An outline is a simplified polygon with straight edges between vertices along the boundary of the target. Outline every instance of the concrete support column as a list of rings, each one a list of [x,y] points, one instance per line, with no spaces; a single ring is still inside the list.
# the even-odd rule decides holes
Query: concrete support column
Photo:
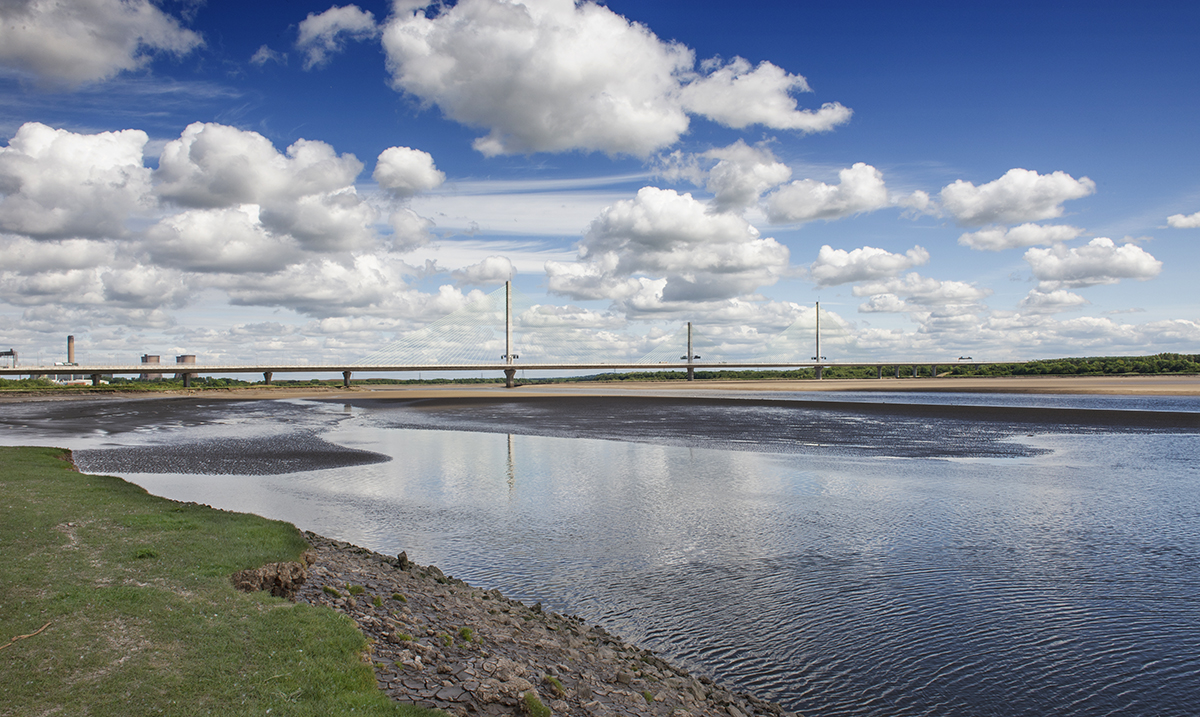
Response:
[[[263,372],[264,380],[265,385],[270,385],[273,376],[272,372]]]
[[[505,384],[506,388],[515,388],[515,378],[516,368],[509,368],[504,370],[505,378]]]
[[[817,380],[823,380],[823,366],[815,366],[815,376]]]
[[[899,379],[900,377],[901,372],[901,368],[898,364],[895,367],[895,378]]]
[[[931,368],[931,378],[937,378],[938,368],[936,365],[932,365]]]
[[[182,376],[183,384],[183,388],[191,388],[191,379],[194,374],[184,373]]]
[[[350,383],[352,372],[348,371],[342,372],[343,380],[343,388],[350,388]]]
[[[687,381],[694,381],[694,367],[687,367]]]
[[[880,366],[877,366],[877,379],[881,379],[882,377],[882,365],[878,365]]]
[[[917,378],[918,376],[918,372],[919,368],[918,366],[914,364],[912,368],[913,368],[913,372],[912,374],[913,378]]]
[[[99,374],[92,374],[91,376],[92,386],[100,386],[101,375]]]

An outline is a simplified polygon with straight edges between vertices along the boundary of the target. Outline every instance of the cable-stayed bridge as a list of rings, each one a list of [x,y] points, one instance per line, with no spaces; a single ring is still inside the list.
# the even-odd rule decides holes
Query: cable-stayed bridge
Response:
[[[654,347],[640,355],[636,343],[614,330],[593,328],[594,321],[582,322],[559,307],[536,304],[507,285],[418,330],[407,333],[374,352],[355,361],[341,364],[198,364],[194,363],[103,365],[58,364],[51,366],[24,366],[0,367],[0,375],[87,376],[97,385],[103,376],[177,373],[188,387],[193,376],[221,374],[260,374],[268,384],[276,374],[315,373],[341,373],[346,387],[354,374],[407,373],[424,371],[502,373],[512,387],[516,371],[684,370],[691,381],[696,370],[813,368],[817,378],[829,367],[875,367],[880,378],[886,366],[899,378],[902,368],[911,367],[914,376],[931,362],[898,361],[830,362],[821,356],[821,340],[839,342],[851,338],[848,330],[833,317],[817,309],[778,334],[764,337],[750,330],[748,340],[712,339],[688,323],[673,334],[642,340]],[[958,360],[955,365],[990,363]]]

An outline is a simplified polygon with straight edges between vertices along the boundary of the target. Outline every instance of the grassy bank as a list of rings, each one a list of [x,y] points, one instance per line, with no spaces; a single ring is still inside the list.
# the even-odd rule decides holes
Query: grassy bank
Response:
[[[228,578],[235,571],[299,557],[307,544],[291,524],[157,498],[118,478],[78,474],[59,449],[0,447],[0,675],[0,715],[71,714],[106,715],[332,715],[336,714],[393,715],[433,714],[395,705],[376,689],[372,668],[361,658],[368,645],[351,620],[329,610],[294,604],[265,593],[243,594],[233,589]]]

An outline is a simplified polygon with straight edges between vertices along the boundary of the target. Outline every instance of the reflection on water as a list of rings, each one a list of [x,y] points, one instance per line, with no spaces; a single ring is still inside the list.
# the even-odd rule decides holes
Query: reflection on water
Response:
[[[545,436],[399,428],[385,412],[338,405],[302,417],[289,409],[279,431],[326,426],[321,438],[346,448],[385,454],[389,462],[279,475],[223,476],[141,474],[128,477],[156,493],[290,520],[307,529],[437,566],[474,584],[586,618],[703,673],[811,714],[886,715],[1189,715],[1200,692],[1200,490],[1200,444],[1194,433],[1119,433],[1019,436],[1021,450],[948,458],[767,452]],[[115,442],[114,437],[72,439],[96,448]],[[264,430],[259,406],[253,424]],[[146,433],[146,442],[172,439]],[[937,421],[921,429],[938,435]]]
[[[216,491],[234,506],[287,518],[321,533],[438,565],[458,578],[585,617],[695,669],[810,713],[894,715],[937,714],[1188,714],[1200,684],[1200,627],[1196,479],[1195,437],[1163,436],[1045,437],[1034,439],[1050,455],[1013,460],[839,459],[532,436],[380,428],[360,423],[341,427],[327,437],[343,445],[390,454],[393,462],[222,485]],[[154,492],[169,490],[166,484],[145,483]]]
[[[514,455],[514,438],[513,434],[507,434],[507,476],[510,496],[515,489],[516,483],[516,473]]]

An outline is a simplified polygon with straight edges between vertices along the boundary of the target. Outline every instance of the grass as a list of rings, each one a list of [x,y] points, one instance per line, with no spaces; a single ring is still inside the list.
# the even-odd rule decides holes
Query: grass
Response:
[[[532,717],[551,717],[552,711],[542,703],[536,693],[529,691],[524,694],[523,698],[526,713]]]
[[[157,498],[118,478],[77,474],[59,448],[0,448],[0,624],[0,715],[74,714],[130,716],[156,714],[187,715],[428,715],[439,714],[393,703],[377,689],[364,638],[350,619],[326,608],[291,603],[264,593],[245,594],[235,591],[227,578],[235,571],[299,557],[306,545],[296,528],[286,523]]]

